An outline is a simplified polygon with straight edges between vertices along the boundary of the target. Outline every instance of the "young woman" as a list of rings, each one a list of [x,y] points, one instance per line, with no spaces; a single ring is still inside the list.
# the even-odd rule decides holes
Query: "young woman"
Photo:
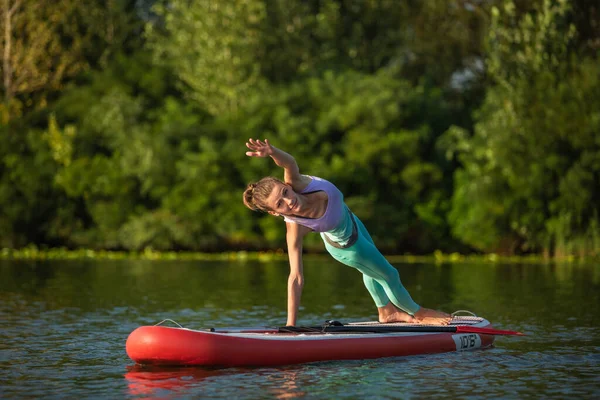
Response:
[[[344,204],[343,195],[332,183],[320,178],[300,174],[297,163],[291,155],[271,145],[268,141],[249,139],[246,155],[252,157],[271,157],[276,165],[284,169],[284,182],[272,177],[266,177],[255,183],[250,183],[243,194],[244,205],[255,211],[263,211],[275,216],[282,216],[286,223],[287,232],[286,237],[290,267],[288,287],[287,325],[292,326],[296,324],[298,310],[304,282],[302,252],[304,236],[311,232],[319,232],[329,253],[337,260],[344,264],[358,269],[363,275],[364,284],[373,298],[378,308],[379,322],[406,322],[445,325],[452,319],[447,313],[424,308],[415,303],[400,281],[398,272],[383,256],[378,250],[363,224]]]

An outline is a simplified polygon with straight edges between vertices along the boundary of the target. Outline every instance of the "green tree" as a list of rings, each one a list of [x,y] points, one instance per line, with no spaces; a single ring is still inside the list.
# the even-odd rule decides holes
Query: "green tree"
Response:
[[[71,98],[75,86],[87,84],[86,74],[93,68],[107,65],[117,57],[119,50],[127,51],[137,39],[134,32],[141,26],[133,8],[135,1],[82,2],[67,0],[48,2],[33,0],[4,0],[0,5],[2,32],[1,43],[3,91],[2,120],[0,127],[0,198],[0,242],[5,246],[13,247],[34,243],[42,245],[76,245],[75,237],[90,226],[89,216],[80,203],[82,197],[69,197],[59,182],[61,173],[77,164],[82,146],[94,151],[102,147],[95,144],[95,138],[90,136],[82,140],[80,125],[84,125],[83,116],[98,98],[85,98],[85,90],[70,105],[68,113],[57,111],[56,99],[66,95]],[[122,75],[127,76],[135,63],[130,63]],[[144,70],[138,81],[153,74]],[[98,167],[98,179],[106,171]],[[165,86],[159,80],[154,88]],[[113,82],[104,81],[105,87]]]
[[[282,84],[313,75],[317,76],[328,70],[351,70],[372,74],[384,68],[400,76],[408,76],[414,84],[424,76],[439,85],[448,85],[454,73],[468,69],[476,71],[475,60],[481,53],[482,45],[479,39],[486,27],[488,6],[470,6],[461,1],[438,1],[421,4],[399,3],[395,1],[331,0],[317,2],[272,0],[233,1],[222,3],[206,0],[194,2],[178,0],[158,3],[155,10],[160,19],[147,25],[147,36],[159,60],[172,65],[182,83],[190,89],[190,95],[213,115],[236,111],[253,91],[261,91],[267,95],[271,84]]]
[[[12,128],[19,129],[19,136],[6,134],[6,125],[0,129],[3,138],[0,142],[0,153],[2,157],[0,180],[0,247],[21,247],[31,243],[41,243],[46,242],[46,232],[55,228],[56,219],[62,218],[54,211],[61,207],[70,207],[61,201],[51,184],[56,168],[47,144],[39,139],[42,134],[41,131],[20,124]]]
[[[175,0],[157,4],[154,11],[162,18],[162,24],[148,24],[148,35],[157,58],[165,60],[166,65],[171,65],[182,83],[191,89],[190,96],[213,115],[235,111],[248,93],[261,87],[262,83],[260,68],[254,57],[261,44],[258,29],[265,17],[265,6],[261,0],[239,0],[224,2],[205,0],[191,2],[184,0]]]
[[[453,136],[463,168],[456,173],[456,187],[450,219],[455,235],[476,248],[486,251],[502,251],[510,253],[541,250],[558,255],[570,254],[574,252],[587,253],[598,251],[598,213],[600,172],[597,161],[599,156],[598,125],[599,88],[598,67],[594,60],[582,56],[570,46],[576,34],[575,26],[568,23],[569,7],[566,1],[544,1],[535,12],[518,18],[513,3],[507,2],[502,11],[495,8],[493,22],[489,37],[488,72],[496,84],[488,90],[484,104],[476,116],[475,134],[471,138],[461,129],[451,129],[447,135]]]
[[[222,164],[214,154],[202,154],[226,148],[240,152],[232,143],[242,143],[250,136],[279,137],[292,152],[308,150],[316,155],[309,162],[327,176],[340,170],[353,171],[353,182],[365,181],[364,193],[351,193],[365,210],[389,202],[383,215],[395,217],[375,222],[383,232],[392,225],[395,234],[386,239],[390,249],[401,243],[411,243],[404,248],[413,252],[449,247],[448,227],[443,216],[447,210],[452,166],[439,157],[434,145],[438,136],[453,122],[463,124],[468,114],[456,91],[441,90],[427,82],[441,82],[448,86],[454,72],[464,67],[462,60],[478,54],[479,41],[471,41],[461,27],[477,36],[485,21],[483,12],[470,10],[459,1],[447,8],[442,2],[430,7],[392,2],[353,1],[291,2],[255,0],[223,4],[180,1],[162,3],[155,9],[160,18],[148,25],[147,32],[152,48],[158,57],[175,71],[183,91],[209,112],[226,133],[204,128],[200,145],[191,146],[178,165],[180,181],[169,197],[170,211],[185,210],[190,220],[196,215],[197,231],[209,235],[214,222],[200,223],[205,217],[197,215],[219,208],[213,201],[218,194],[193,186],[202,176],[220,183],[216,188],[237,188],[229,184],[238,177],[223,164],[233,164],[244,176],[248,170],[241,160],[220,154],[226,161]],[[460,23],[446,25],[435,37],[455,45],[440,61],[438,48],[422,34],[418,41],[411,40],[417,27],[413,19],[417,14],[435,26],[448,11],[460,18]],[[418,65],[449,65],[442,72],[431,68],[431,79],[419,79]],[[269,242],[282,237],[276,227],[261,225]],[[412,71],[412,86],[400,78],[417,57],[418,61]],[[232,236],[258,238],[244,227]],[[237,211],[227,221],[235,227],[239,226]],[[391,185],[397,185],[395,196],[386,197]],[[362,186],[348,184],[349,191]],[[405,149],[414,149],[415,154],[407,154]],[[267,219],[260,224],[275,224]],[[406,160],[393,154],[406,155]]]
[[[84,3],[74,0],[63,0],[50,2],[39,0],[3,0],[0,4],[0,29],[2,33],[0,42],[4,105],[4,121],[8,119],[10,114],[19,115],[21,109],[45,105],[48,95],[60,89],[67,79],[72,78],[99,60],[106,60],[112,50],[121,46],[132,28],[127,26],[131,21],[123,6],[126,2],[111,0],[102,5],[94,3]]]
[[[162,201],[176,181],[176,162],[181,157],[180,148],[185,148],[190,139],[195,137],[196,125],[202,113],[182,104],[168,93],[173,89],[166,82],[172,79],[166,70],[152,66],[148,53],[140,52],[131,57],[118,57],[111,67],[92,75],[87,86],[74,87],[66,91],[54,109],[69,135],[47,135],[55,154],[68,147],[71,158],[61,162],[54,181],[79,208],[78,213],[81,228],[68,238],[72,244],[79,246],[140,249],[148,246],[163,249],[173,248],[185,242],[178,219],[160,209]]]

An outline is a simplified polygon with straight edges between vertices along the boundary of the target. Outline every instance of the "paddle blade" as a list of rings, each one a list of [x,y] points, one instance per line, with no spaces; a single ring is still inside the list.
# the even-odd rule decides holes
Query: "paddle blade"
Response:
[[[492,335],[506,335],[525,336],[525,334],[517,331],[503,330],[491,328],[487,328],[468,326],[462,326],[458,325],[460,326],[456,326],[456,333],[474,333]]]

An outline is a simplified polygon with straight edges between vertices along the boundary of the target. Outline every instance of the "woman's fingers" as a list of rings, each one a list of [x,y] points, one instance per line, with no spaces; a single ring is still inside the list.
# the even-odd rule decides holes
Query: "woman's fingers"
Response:
[[[267,139],[262,140],[258,139],[254,139],[250,138],[249,141],[250,143],[254,145],[265,146],[270,146]]]
[[[246,142],[246,145],[249,147],[255,147],[253,148],[259,147],[263,145],[259,140],[255,140],[251,138],[250,138],[248,142]]]
[[[248,142],[246,142],[246,147],[252,151],[246,152],[246,155],[251,156],[256,156],[260,157],[264,156],[268,153],[271,146],[265,138],[265,141],[257,140],[250,138]]]
[[[254,151],[260,150],[261,147],[255,144],[247,143],[246,142],[246,146],[251,150],[255,150]]]

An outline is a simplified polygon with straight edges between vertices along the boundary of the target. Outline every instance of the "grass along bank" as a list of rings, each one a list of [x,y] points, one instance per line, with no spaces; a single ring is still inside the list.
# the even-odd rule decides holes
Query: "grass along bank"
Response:
[[[125,260],[130,259],[141,260],[187,260],[210,261],[261,261],[266,262],[276,260],[287,260],[287,254],[282,248],[274,251],[262,251],[256,252],[238,251],[214,253],[208,253],[177,251],[156,251],[150,248],[140,251],[115,251],[84,249],[70,249],[62,248],[40,249],[35,246],[28,246],[20,249],[13,249],[5,248],[0,251],[0,259],[31,260],[68,260],[87,259],[110,260]],[[583,258],[570,255],[565,257],[549,259],[538,255],[514,256],[504,256],[496,254],[474,254],[444,253],[439,250],[430,255],[387,255],[388,260],[393,263],[451,263],[455,262],[500,263],[573,263],[599,261],[598,257]],[[307,257],[328,257],[326,253],[308,254]]]

